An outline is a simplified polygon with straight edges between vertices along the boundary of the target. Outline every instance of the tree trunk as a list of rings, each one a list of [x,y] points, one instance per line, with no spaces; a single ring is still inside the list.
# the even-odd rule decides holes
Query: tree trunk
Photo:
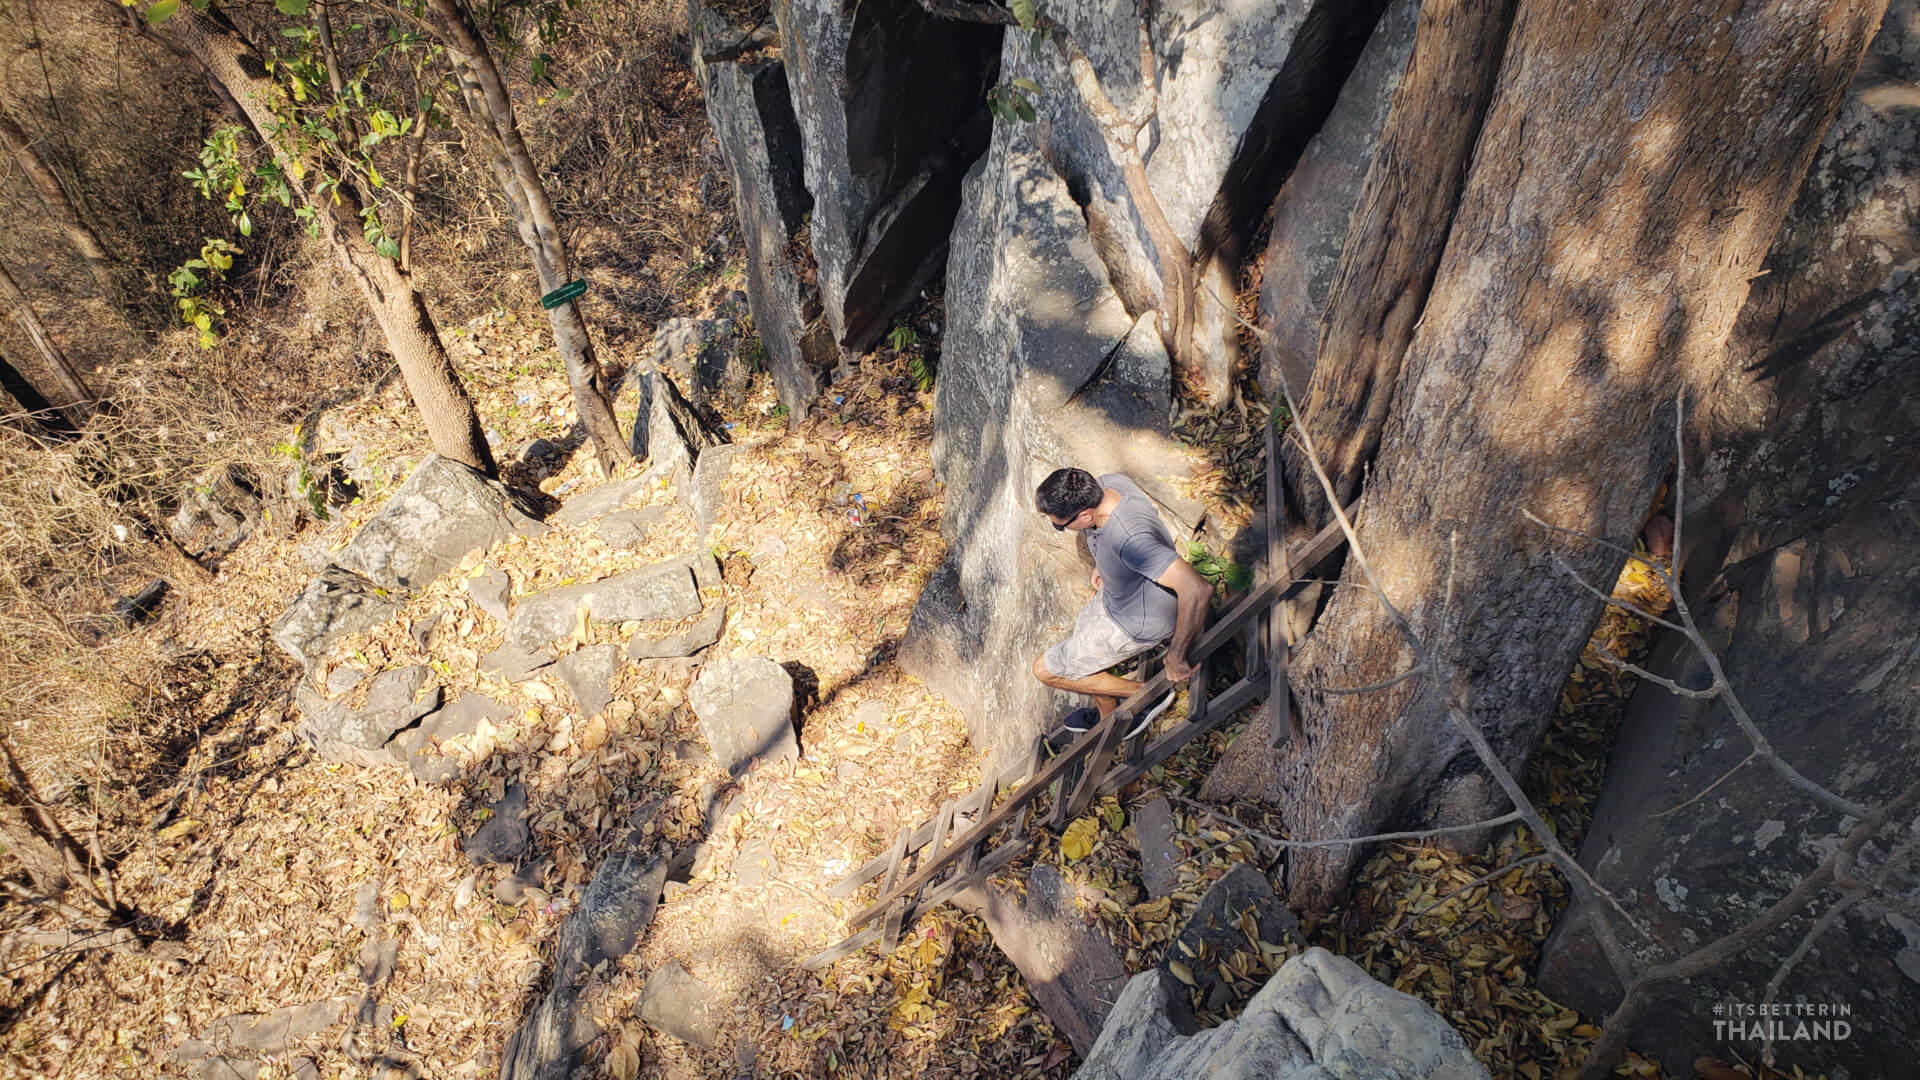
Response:
[[[345,184],[318,198],[300,182],[293,181],[307,205],[314,209],[322,234],[332,248],[346,276],[359,289],[381,327],[411,395],[422,416],[434,452],[492,477],[498,471],[478,418],[437,333],[437,328],[408,275],[365,240],[359,214],[360,204]],[[289,158],[268,134],[278,123],[268,102],[281,91],[265,78],[262,64],[249,45],[185,5],[160,28],[205,69],[210,79],[238,104],[256,134],[285,169]]]
[[[44,805],[5,741],[0,739],[0,843],[25,872],[33,887],[45,896],[58,900],[73,886],[80,886],[94,904],[104,909],[111,908],[110,888],[102,889],[94,877],[87,852]]]
[[[1420,7],[1414,50],[1398,87],[1356,207],[1323,319],[1317,362],[1308,379],[1295,382],[1303,373],[1283,371],[1341,506],[1353,500],[1364,469],[1377,450],[1400,380],[1401,365],[1437,270],[1496,78],[1513,16],[1515,0],[1430,0]],[[1332,519],[1318,484],[1295,488],[1302,504],[1292,523],[1310,537]],[[1287,476],[1312,476],[1296,441],[1287,443]]]
[[[554,291],[572,280],[568,250],[538,170],[518,129],[511,98],[489,50],[454,0],[429,0],[470,110],[491,128],[488,156],[522,239],[533,258],[543,294]],[[609,389],[577,301],[569,300],[548,309],[549,321],[566,370],[575,406],[603,471],[610,475],[616,463],[633,457],[615,419]]]
[[[97,402],[81,375],[54,342],[32,307],[26,295],[4,264],[0,264],[0,295],[12,308],[15,316],[48,366],[63,386],[70,399],[66,408],[77,424],[82,424],[93,415]]]
[[[4,356],[0,356],[0,388],[20,405],[27,424],[52,438],[66,440],[77,438],[79,431],[66,416],[46,399],[25,375],[10,363]]]
[[[117,310],[121,307],[119,290],[112,273],[112,262],[99,238],[67,195],[53,172],[37,152],[27,134],[4,113],[0,111],[0,136],[54,219],[64,232],[70,245],[82,259],[99,287],[103,299]]]
[[[1726,336],[1884,8],[1884,0],[1843,0],[1830,4],[1568,6],[1531,0],[1522,3],[1430,295],[1413,331],[1359,510],[1360,538],[1383,587],[1437,654],[1442,671],[1427,674],[1460,688],[1500,756],[1517,771],[1534,750],[1562,682],[1597,619],[1600,602],[1555,568],[1554,555],[1602,589],[1617,576],[1623,557],[1540,530],[1521,514],[1630,547],[1671,459],[1670,398],[1727,363]],[[1472,752],[1415,678],[1374,693],[1339,697],[1326,691],[1387,680],[1410,666],[1402,640],[1364,589],[1341,589],[1293,659],[1305,735],[1276,754],[1269,788],[1297,838],[1361,835],[1387,824],[1472,822],[1503,809]],[[1341,847],[1296,856],[1288,872],[1294,906],[1320,912],[1337,898],[1360,852]]]

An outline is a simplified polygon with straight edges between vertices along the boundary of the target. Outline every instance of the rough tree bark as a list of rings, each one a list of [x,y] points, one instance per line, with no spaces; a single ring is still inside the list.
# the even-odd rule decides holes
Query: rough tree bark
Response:
[[[510,95],[489,50],[455,0],[430,0],[430,5],[470,111],[491,130],[485,151],[524,244],[532,256],[543,294],[554,291],[572,280],[569,252],[537,168],[519,130]],[[616,463],[634,457],[615,420],[609,388],[577,301],[569,300],[548,309],[549,322],[565,367],[576,410],[594,446],[602,470],[610,475]]]
[[[0,137],[74,250],[81,258],[101,291],[102,298],[119,310],[121,305],[119,289],[112,273],[112,262],[100,239],[68,196],[52,170],[40,156],[31,139],[7,114],[0,110]]]
[[[321,233],[333,250],[346,276],[359,290],[380,325],[437,454],[493,477],[498,471],[475,410],[445,350],[431,316],[408,275],[393,262],[380,256],[366,240],[359,217],[360,203],[345,184],[330,195],[317,197],[299,180],[292,183],[316,214]],[[268,103],[276,92],[252,46],[185,5],[158,30],[199,63],[221,91],[238,104],[255,133],[292,177],[300,174],[269,134],[279,124]]]
[[[1423,639],[1437,645],[1501,758],[1517,770],[1535,749],[1559,687],[1599,614],[1599,603],[1552,566],[1553,539],[1521,517],[1522,508],[1575,531],[1631,547],[1670,458],[1658,404],[1726,362],[1725,338],[1884,8],[1884,0],[1807,4],[1569,6],[1523,1],[1430,295],[1417,321],[1360,504],[1361,535],[1383,586]],[[1364,835],[1390,822],[1449,824],[1484,819],[1503,807],[1467,745],[1413,679],[1370,694],[1337,697],[1326,691],[1390,679],[1410,665],[1402,639],[1363,590],[1340,590],[1292,662],[1305,736],[1273,754],[1267,790],[1299,838]],[[1294,906],[1320,912],[1337,899],[1360,852],[1331,848],[1300,856],[1288,869]],[[1564,551],[1568,564],[1590,581],[1613,581],[1621,558],[1584,544]]]
[[[1401,364],[1432,286],[1496,79],[1514,12],[1515,0],[1430,0],[1420,7],[1415,42],[1356,206],[1322,323],[1317,363],[1311,372],[1283,371],[1342,506],[1353,500],[1364,469],[1377,450],[1400,380]],[[1289,519],[1309,537],[1332,519],[1318,484],[1302,484],[1295,489],[1303,504]],[[1288,476],[1311,476],[1295,441],[1286,445]]]
[[[92,416],[97,406],[97,401],[81,375],[55,343],[38,317],[24,292],[4,264],[0,264],[0,298],[5,300],[50,370],[62,385],[70,400],[65,407],[76,423],[83,423]]]

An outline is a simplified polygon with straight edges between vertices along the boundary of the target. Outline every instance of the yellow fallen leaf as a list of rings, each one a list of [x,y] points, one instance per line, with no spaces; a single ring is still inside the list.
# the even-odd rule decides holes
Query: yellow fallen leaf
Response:
[[[189,836],[201,828],[202,822],[189,818],[184,818],[159,831],[157,838],[164,842],[173,842]]]
[[[410,903],[410,898],[407,893],[400,891],[396,891],[391,896],[389,901],[390,909],[397,912],[406,909]]]
[[[1095,845],[1099,827],[1096,821],[1090,817],[1083,817],[1071,823],[1062,835],[1060,846],[1062,855],[1069,860],[1077,860],[1085,857],[1091,853]]]
[[[1180,961],[1169,961],[1168,967],[1170,972],[1183,983],[1189,986],[1197,985],[1195,978],[1191,969],[1188,965]]]
[[[608,1056],[608,1072],[617,1080],[635,1080],[638,1074],[639,1060],[637,1051],[631,1046],[624,1044],[614,1047]]]

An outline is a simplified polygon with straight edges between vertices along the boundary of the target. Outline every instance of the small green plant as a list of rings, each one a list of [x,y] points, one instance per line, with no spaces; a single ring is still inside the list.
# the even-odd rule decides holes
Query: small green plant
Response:
[[[1231,591],[1242,591],[1249,587],[1252,581],[1250,571],[1228,558],[1211,554],[1200,541],[1188,541],[1185,546],[1184,557],[1202,577],[1216,586],[1223,584]]]
[[[289,459],[296,464],[298,471],[295,488],[306,503],[313,518],[318,521],[330,520],[323,491],[313,475],[300,446],[301,432],[297,427],[292,438],[275,444],[272,448],[272,453]]]
[[[1029,78],[1017,78],[1010,82],[993,87],[987,92],[987,104],[994,115],[1009,122],[1033,123],[1037,117],[1035,102],[1040,92],[1039,85]]]
[[[934,364],[925,358],[914,354],[909,359],[907,366],[907,373],[918,393],[927,393],[933,389],[936,379],[936,372]]]
[[[916,349],[921,343],[921,339],[917,333],[911,326],[903,324],[894,328],[888,335],[888,341],[891,347],[897,352],[905,353]]]
[[[220,281],[242,249],[223,239],[208,238],[201,248],[199,257],[189,260],[168,274],[171,295],[175,298],[183,322],[197,329],[201,348],[210,348],[220,340],[213,327],[214,318],[225,314],[224,308],[201,291]]]
[[[769,412],[769,417],[776,420],[785,419],[790,415],[790,411],[787,405],[783,404],[776,404]]]

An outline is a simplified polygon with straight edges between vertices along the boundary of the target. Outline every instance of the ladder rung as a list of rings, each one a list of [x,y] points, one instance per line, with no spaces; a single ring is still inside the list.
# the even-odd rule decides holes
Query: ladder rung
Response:
[[[881,889],[883,894],[891,890],[899,878],[900,870],[906,854],[909,839],[912,829],[903,826],[888,858],[888,863]]]
[[[949,838],[954,817],[957,801],[949,798],[942,806],[935,819],[934,837],[928,858],[933,861],[938,861]]]
[[[885,920],[880,942],[882,953],[891,953],[898,945],[909,901],[904,897],[900,897],[889,907]]]

